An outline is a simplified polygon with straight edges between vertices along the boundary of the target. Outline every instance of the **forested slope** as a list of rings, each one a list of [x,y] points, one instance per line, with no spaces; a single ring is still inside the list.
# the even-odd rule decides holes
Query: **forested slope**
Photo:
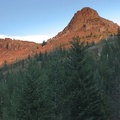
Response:
[[[5,65],[0,71],[0,119],[3,120],[119,120],[120,115],[119,114],[120,104],[119,102],[120,98],[119,94],[120,90],[120,41],[119,37],[112,41],[104,41],[104,45],[102,45],[102,49],[99,54],[93,54],[94,50],[91,52],[89,52],[90,47],[95,47],[95,45],[85,45],[84,42],[80,42],[79,37],[75,37],[71,43],[71,49],[66,50],[61,47],[55,50],[50,53],[38,54],[33,58],[28,58],[10,66]]]

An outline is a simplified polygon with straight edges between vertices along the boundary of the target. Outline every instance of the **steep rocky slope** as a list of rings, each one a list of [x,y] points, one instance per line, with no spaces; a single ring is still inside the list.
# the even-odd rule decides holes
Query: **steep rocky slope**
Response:
[[[26,58],[30,55],[31,56],[35,55],[35,54],[41,50],[42,46],[33,42],[29,42],[17,40],[13,40],[9,38],[4,38],[6,39],[0,39],[0,66],[1,66],[6,63],[9,64],[13,63]]]
[[[24,59],[28,57],[28,55],[33,56],[37,53],[41,52],[50,51],[61,45],[67,48],[68,47],[70,46],[69,42],[73,37],[78,36],[82,39],[80,40],[84,40],[89,43],[90,43],[94,41],[96,43],[105,38],[106,38],[111,35],[116,35],[118,32],[118,28],[119,28],[118,24],[104,18],[100,17],[96,10],[94,10],[88,7],[86,7],[75,13],[75,14],[67,26],[53,38],[48,40],[46,45],[42,46],[33,42],[28,42],[16,40],[12,40],[8,38],[4,39],[0,39],[0,66],[7,62],[9,64],[13,63],[22,59]]]
[[[96,11],[88,7],[86,7],[75,13],[75,14],[69,23],[64,29],[63,31],[59,32],[56,36],[49,40],[48,39],[48,43],[45,49],[48,50],[52,49],[57,46],[62,45],[69,46],[69,42],[74,36],[78,36],[83,40],[84,40],[89,43],[93,42],[93,41],[97,43],[98,42],[103,39],[109,36],[110,35],[114,35],[118,33],[118,31],[119,25],[111,21],[101,17],[99,15]]]

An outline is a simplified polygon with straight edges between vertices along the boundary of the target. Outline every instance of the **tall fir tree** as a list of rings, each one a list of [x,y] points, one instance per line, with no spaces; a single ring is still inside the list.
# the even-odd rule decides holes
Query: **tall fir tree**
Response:
[[[89,58],[87,54],[86,46],[85,46],[84,42],[80,42],[80,38],[78,37],[74,38],[73,37],[73,41],[71,43],[71,48],[69,52],[68,59],[68,69],[66,73],[67,74],[66,87],[66,96],[67,112],[70,114],[68,114],[66,119],[73,120],[101,120],[106,119],[103,117],[105,117],[102,109],[103,103],[103,101],[101,97],[99,89],[96,87],[96,83],[93,78],[93,73],[91,64],[89,62]]]
[[[23,81],[23,86],[21,86],[21,88],[20,93],[19,93],[21,97],[20,98],[18,110],[17,109],[18,113],[17,115],[19,119],[20,120],[38,120],[42,119],[43,115],[42,117],[44,105],[43,95],[42,97],[44,90],[42,89],[43,84],[39,84],[42,83],[40,80],[41,73],[39,63],[35,62],[37,61],[32,59],[28,65],[27,69],[25,71],[24,77],[22,78],[25,78],[21,81]]]

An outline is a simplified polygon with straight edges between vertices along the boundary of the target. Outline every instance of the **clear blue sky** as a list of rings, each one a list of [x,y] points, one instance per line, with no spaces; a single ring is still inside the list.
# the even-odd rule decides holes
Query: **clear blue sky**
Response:
[[[120,26],[120,0],[1,0],[0,3],[0,35],[15,36],[42,35],[53,36],[57,34],[59,32],[64,29],[64,28],[69,22],[73,16],[77,11],[82,9],[84,7],[90,7],[98,11],[99,15],[103,17],[113,21],[119,24]]]

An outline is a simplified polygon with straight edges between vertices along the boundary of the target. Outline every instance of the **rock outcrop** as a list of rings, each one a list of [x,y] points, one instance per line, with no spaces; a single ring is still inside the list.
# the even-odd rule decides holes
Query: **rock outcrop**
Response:
[[[118,32],[119,25],[111,21],[104,18],[100,17],[96,10],[92,9],[88,7],[86,7],[75,13],[73,17],[69,23],[63,30],[64,31],[59,32],[56,36],[49,40],[48,39],[48,43],[46,47],[46,51],[48,48],[49,50],[52,49],[57,46],[62,45],[69,46],[69,42],[73,37],[78,36],[83,40],[90,43],[94,41],[96,43],[105,38],[111,35],[116,35]]]
[[[5,60],[8,64],[10,64],[20,60],[27,58],[28,55],[33,56],[37,53],[41,52],[50,51],[61,45],[62,46],[66,47],[66,48],[70,46],[70,41],[73,37],[78,36],[83,40],[89,43],[93,42],[98,42],[103,39],[107,38],[108,36],[117,34],[118,32],[118,28],[119,28],[118,24],[104,18],[100,17],[96,10],[94,10],[88,7],[86,7],[75,13],[75,14],[67,26],[53,38],[48,40],[47,43],[47,44],[42,45],[31,42],[25,42],[17,40],[13,40],[9,38],[1,39],[0,40],[0,65],[3,65]]]
[[[42,46],[39,44],[33,43],[35,42],[30,42],[17,40],[13,40],[9,38],[4,38],[6,39],[0,39],[0,66],[4,65],[4,63],[5,63],[9,64],[14,63],[20,60],[25,59],[29,56],[34,56],[35,54],[40,52],[41,49],[42,51]]]

